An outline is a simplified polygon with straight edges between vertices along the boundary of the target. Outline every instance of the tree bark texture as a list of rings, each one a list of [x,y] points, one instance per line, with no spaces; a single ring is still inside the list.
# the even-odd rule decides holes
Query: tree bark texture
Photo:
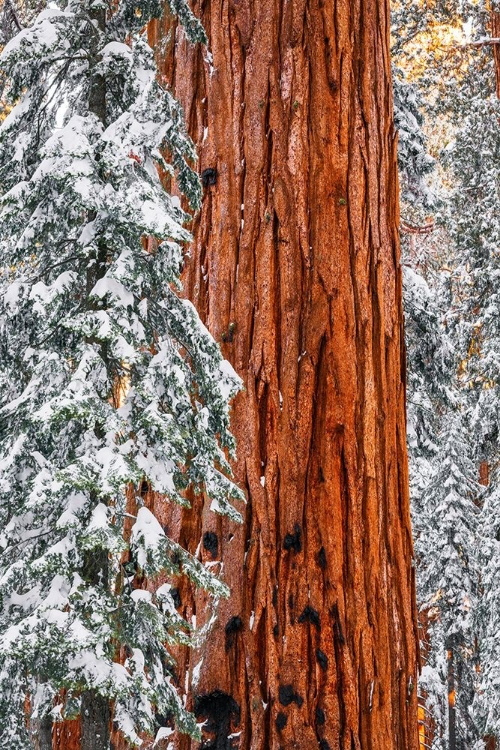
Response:
[[[449,750],[457,750],[456,710],[455,702],[456,700],[455,687],[454,649],[453,640],[448,646],[447,653],[447,675],[448,697],[448,744]]]
[[[195,240],[187,260],[185,291],[245,383],[234,404],[232,428],[239,444],[234,476],[247,493],[244,525],[238,527],[199,508],[182,516],[177,510],[163,520],[193,552],[198,546],[205,562],[222,561],[219,567],[233,594],[219,607],[217,623],[200,651],[183,655],[179,678],[183,685],[183,667],[190,670],[195,712],[205,721],[203,747],[224,750],[312,750],[415,750],[418,746],[416,675],[418,654],[405,430],[405,372],[398,223],[398,185],[389,52],[389,3],[385,0],[204,0],[193,5],[208,32],[211,56],[187,43],[182,32],[167,19],[151,27],[165,81],[170,81],[184,107],[189,129],[198,147],[205,192],[202,211],[193,224]],[[208,617],[204,596],[182,598],[182,611],[202,625]],[[199,743],[179,738],[178,748],[197,748]]]
[[[52,718],[49,714],[43,717],[30,720],[30,728],[31,742],[34,750],[52,750]]]
[[[500,44],[492,44],[495,67],[496,81],[496,93],[498,98],[500,98]],[[495,39],[500,39],[500,11],[491,9],[491,36]]]
[[[81,719],[81,746],[82,750],[109,750],[109,730],[110,712],[109,701],[98,694],[91,691],[87,691],[82,694]]]
[[[39,750],[51,750],[52,746],[52,716],[47,716],[42,719],[40,723],[39,746]]]
[[[81,718],[71,720],[66,720],[62,722],[56,722],[53,724],[52,743],[52,750],[81,750]]]

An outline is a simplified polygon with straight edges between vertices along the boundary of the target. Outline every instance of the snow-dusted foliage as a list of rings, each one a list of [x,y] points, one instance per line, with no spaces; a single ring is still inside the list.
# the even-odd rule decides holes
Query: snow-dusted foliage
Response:
[[[475,617],[481,662],[481,679],[474,703],[474,713],[483,733],[500,739],[499,659],[500,655],[500,607],[499,588],[500,572],[499,523],[499,476],[498,472],[500,423],[500,298],[499,294],[500,208],[500,104],[486,89],[483,97],[474,97],[464,105],[464,119],[448,157],[457,183],[452,198],[450,222],[464,281],[461,286],[463,327],[464,380],[468,387],[468,401],[474,445],[473,456],[477,466],[486,465],[492,468],[480,515],[480,552],[482,595]]]
[[[436,240],[405,237],[407,271],[405,285],[409,379],[409,447],[414,531],[417,555],[417,586],[425,639],[429,639],[420,686],[433,721],[426,739],[434,750],[447,750],[451,746],[483,750],[486,736],[500,739],[500,704],[498,690],[499,582],[498,515],[499,404],[498,391],[500,338],[498,292],[500,233],[500,108],[496,98],[492,46],[483,42],[491,36],[491,13],[495,6],[483,0],[473,3],[436,0],[425,4],[396,0],[393,17],[395,64],[408,75],[404,84],[417,88],[417,116],[423,109],[437,165],[440,201],[435,210]],[[410,139],[403,123],[400,149],[403,213],[417,211],[422,200],[417,191],[409,192],[407,171],[413,164],[406,140],[418,151],[426,144],[418,132]],[[400,81],[395,83],[396,115],[401,108]],[[454,691],[454,701],[449,699],[450,683]],[[437,344],[435,358],[427,356]],[[454,721],[456,737],[449,736]],[[423,299],[425,315],[418,313]],[[475,486],[480,475],[484,487]]]
[[[441,415],[442,433],[436,435],[439,448],[427,454],[411,448],[415,546],[418,572],[418,590],[419,608],[425,627],[424,633],[431,646],[427,651],[420,687],[426,693],[426,707],[433,715],[436,728],[432,750],[446,750],[451,746],[448,731],[448,695],[452,678],[454,693],[454,710],[458,736],[464,747],[474,747],[481,735],[476,713],[473,709],[474,698],[478,690],[476,620],[481,591],[480,561],[478,557],[478,526],[480,490],[475,478],[477,474],[471,455],[470,431],[464,421],[464,410],[456,408]]]
[[[443,320],[445,316],[448,280],[445,272],[434,279],[434,288],[429,284],[423,275],[409,266],[405,264],[403,280],[408,367],[408,442],[413,455],[429,458],[436,453],[438,440],[436,436],[444,410],[455,398],[450,377],[454,364],[453,344],[445,328]]]
[[[0,130],[0,746],[19,749],[31,747],[25,717],[66,716],[79,711],[79,695],[92,690],[114,701],[114,719],[132,744],[140,744],[139,733],[155,734],[155,714],[172,715],[179,729],[196,734],[196,726],[173,685],[167,644],[189,641],[189,627],[177,613],[169,584],[156,586],[154,581],[183,574],[218,597],[228,591],[198,560],[173,542],[144,503],[139,489],[146,485],[170,502],[186,504],[186,490],[205,493],[214,511],[240,519],[231,502],[243,496],[231,481],[226,453],[235,447],[229,431],[228,401],[240,384],[191,304],[177,296],[184,244],[190,240],[179,199],[164,191],[158,174],[171,175],[194,209],[200,205],[200,184],[188,161],[195,156],[176,100],[158,84],[153,54],[142,29],[162,8],[156,0],[119,0],[107,14],[103,3],[71,0],[56,7],[54,2],[5,46],[0,61],[12,107]],[[192,39],[203,39],[201,28],[184,0],[170,0]],[[137,585],[138,575],[148,577],[148,591]],[[130,535],[123,534],[125,519],[132,522]]]
[[[408,430],[413,528],[417,569],[417,594],[423,634],[426,641],[424,668],[419,681],[419,689],[425,696],[425,709],[433,718],[433,750],[449,750],[448,728],[449,652],[453,652],[453,673],[456,691],[456,715],[459,737],[471,748],[480,735],[472,706],[477,687],[476,615],[480,585],[480,573],[477,555],[479,489],[475,480],[477,473],[472,458],[472,445],[463,407],[459,404],[460,388],[454,375],[457,365],[453,337],[445,324],[450,315],[447,273],[433,276],[433,284],[429,285],[422,275],[406,267],[404,285],[409,372],[408,377]]]
[[[480,490],[474,479],[475,471],[470,455],[470,446],[460,412],[447,415],[440,447],[433,465],[432,475],[426,489],[422,512],[426,515],[423,531],[417,540],[416,552],[420,562],[420,597],[425,608],[436,607],[439,611],[445,639],[454,638],[459,643],[473,643],[472,614],[475,610],[478,592],[477,562],[471,554],[476,536],[478,511],[476,503]]]
[[[462,125],[447,156],[456,181],[451,200],[450,225],[457,252],[457,259],[462,269],[462,282],[463,355],[467,361],[466,373],[471,390],[469,401],[474,410],[473,426],[484,457],[495,460],[498,455],[498,437],[500,433],[500,397],[498,381],[500,369],[500,172],[500,102],[491,95],[484,98],[477,97],[468,102]],[[482,133],[481,139],[476,138],[478,131]]]
[[[446,750],[450,747],[484,748],[485,723],[481,718],[478,698],[483,692],[479,675],[484,675],[484,666],[479,664],[487,545],[484,539],[484,489],[477,485],[480,463],[497,448],[492,423],[495,419],[495,390],[482,368],[486,351],[478,296],[474,291],[474,256],[498,228],[491,208],[498,202],[498,186],[491,177],[499,174],[493,144],[499,134],[477,112],[490,108],[491,64],[484,49],[461,46],[462,40],[486,34],[487,10],[481,1],[474,6],[438,0],[424,6],[404,1],[396,3],[393,19],[395,64],[406,71],[407,77],[395,80],[395,117],[400,130],[399,151],[403,216],[425,225],[429,210],[434,214],[434,232],[403,234],[405,269],[405,310],[408,356],[408,429],[413,523],[417,566],[417,590],[424,641],[425,666],[419,682],[422,702],[432,718],[425,735],[433,750]],[[439,199],[433,204],[426,171],[415,167],[419,159],[431,168],[431,160],[425,159],[426,139],[420,129],[426,122],[434,155],[439,155],[432,185]],[[489,286],[493,304],[492,278],[485,275],[484,261],[477,262],[477,278]],[[489,181],[490,190],[483,206],[476,204]]]
[[[498,469],[492,476],[490,487],[487,491],[481,515],[482,520],[480,557],[483,575],[482,582],[484,592],[481,599],[477,617],[480,634],[480,654],[481,660],[480,689],[476,697],[474,709],[480,718],[483,733],[500,738],[500,703],[498,695],[498,687],[500,683],[500,519],[500,498]]]
[[[417,86],[408,82],[405,77],[403,71],[394,67],[393,71],[394,109],[395,126],[398,132],[398,159],[403,201],[413,206],[418,205],[428,209],[435,202],[435,198],[426,179],[435,167],[435,160],[428,154],[426,140],[422,127],[423,121],[421,96]]]
[[[206,43],[207,39],[205,31],[202,24],[192,11],[187,0],[167,0],[168,5],[171,12],[174,16],[178,16],[180,22],[189,40],[194,43],[197,42]]]

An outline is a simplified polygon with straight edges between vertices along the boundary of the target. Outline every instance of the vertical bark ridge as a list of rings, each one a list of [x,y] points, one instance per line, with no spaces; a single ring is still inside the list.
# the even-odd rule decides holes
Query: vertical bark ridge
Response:
[[[71,720],[66,720],[63,722],[56,722],[53,724],[52,743],[52,750],[81,750],[81,720],[79,716],[77,719]]]
[[[493,54],[495,66],[496,82],[496,92],[497,98],[500,98],[500,44],[492,44],[493,48]],[[495,39],[500,39],[500,11],[492,9],[491,12],[491,36]]]
[[[176,30],[162,55],[161,68],[184,106],[191,134],[199,147],[200,169],[217,168],[217,184],[206,187],[203,208],[193,225],[195,238],[185,273],[185,290],[245,382],[245,389],[234,402],[233,429],[239,442],[235,476],[248,495],[245,524],[240,528],[202,512],[200,523],[187,514],[182,538],[194,550],[208,527],[217,533],[224,577],[233,590],[230,600],[220,605],[218,621],[202,651],[192,654],[190,669],[203,660],[195,694],[235,700],[241,712],[232,745],[240,750],[279,748],[362,750],[413,750],[418,747],[416,677],[418,657],[405,436],[405,384],[399,251],[396,146],[392,117],[388,3],[371,0],[212,0],[193,4],[209,35],[213,68],[168,20],[151,27],[152,39],[165,40],[168,28]],[[204,622],[204,599],[185,604]],[[228,641],[226,629],[235,616],[242,621],[238,633]],[[205,739],[218,742],[217,717],[212,717],[214,729]],[[183,750],[198,744],[180,738]]]

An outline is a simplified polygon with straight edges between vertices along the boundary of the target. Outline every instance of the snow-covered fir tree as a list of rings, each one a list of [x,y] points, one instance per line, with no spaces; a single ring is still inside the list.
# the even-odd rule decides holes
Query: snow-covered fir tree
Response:
[[[425,518],[423,511],[424,496],[436,461],[440,443],[439,435],[444,414],[454,400],[450,377],[454,361],[452,343],[446,333],[443,322],[446,299],[447,274],[443,272],[441,279],[433,279],[435,286],[431,286],[423,275],[407,265],[404,270],[404,300],[408,370],[408,447],[410,455],[412,511],[415,532],[419,533]]]
[[[479,551],[482,571],[482,585],[483,591],[476,617],[479,634],[481,666],[479,689],[476,695],[474,709],[483,733],[496,738],[500,738],[500,703],[498,693],[498,687],[500,683],[500,498],[498,468],[492,474],[490,484],[485,493],[486,497],[481,514],[481,547]]]
[[[403,70],[394,65],[394,87],[395,123],[398,130],[398,160],[401,189],[401,236],[403,256],[403,282],[408,375],[407,393],[408,437],[412,523],[417,552],[417,585],[419,597],[419,622],[422,640],[423,670],[419,679],[419,700],[422,706],[421,727],[427,741],[434,742],[433,750],[443,750],[448,703],[445,641],[442,624],[427,601],[426,591],[421,588],[421,569],[436,570],[440,562],[439,549],[425,543],[429,533],[429,500],[432,495],[430,489],[440,452],[442,422],[455,400],[452,384],[455,359],[452,342],[446,323],[451,297],[449,269],[443,267],[443,252],[437,252],[438,243],[433,236],[439,232],[433,225],[427,229],[429,213],[434,215],[437,207],[436,193],[430,186],[436,161],[429,156],[427,139],[424,132],[424,100],[417,83],[408,81]],[[396,35],[399,40],[409,27],[403,24]],[[426,724],[430,715],[433,731],[427,731]],[[396,12],[394,22],[402,23]]]
[[[498,166],[500,159],[500,102],[491,94],[483,98],[479,96],[468,102],[462,126],[448,154],[456,181],[452,196],[449,221],[456,250],[461,279],[461,316],[462,320],[461,347],[466,364],[464,371],[470,387],[469,404],[474,413],[473,425],[477,438],[478,460],[496,461],[499,450],[498,438],[500,431],[500,291],[498,281],[500,274],[499,250],[500,246],[500,173]],[[480,140],[476,137],[479,131],[483,134]]]
[[[435,199],[426,177],[434,170],[435,161],[428,152],[427,145],[427,140],[423,131],[422,97],[417,86],[407,81],[404,71],[393,65],[394,110],[395,124],[398,134],[398,161],[401,184],[401,199],[404,206],[411,206],[413,210],[418,209],[428,209],[434,206]]]
[[[190,629],[177,612],[169,581],[183,573],[217,597],[227,595],[226,586],[170,538],[144,503],[139,489],[146,485],[170,502],[186,504],[186,490],[204,493],[214,511],[240,519],[231,502],[243,496],[231,481],[227,453],[235,448],[229,430],[228,402],[240,383],[190,303],[178,296],[184,245],[190,238],[180,200],[164,191],[158,173],[169,174],[195,210],[200,204],[200,183],[188,162],[195,156],[178,103],[158,83],[154,58],[143,28],[163,7],[157,0],[119,0],[110,6],[98,0],[69,0],[45,10],[5,46],[0,61],[11,109],[0,130],[0,746],[20,750],[31,747],[29,728],[83,711],[83,732],[94,731],[93,747],[108,748],[109,707],[113,704],[113,719],[132,745],[158,732],[157,716],[172,717],[171,726],[160,729],[158,737],[166,736],[174,727],[196,735],[197,727],[173,683],[168,644],[189,643]],[[169,0],[191,40],[204,41],[204,31],[184,0]],[[123,536],[125,518],[133,521],[129,540]],[[99,717],[89,730],[84,717]],[[147,576],[147,591],[137,581]]]
[[[435,167],[435,160],[429,155],[427,140],[423,130],[422,97],[416,85],[408,82],[403,71],[394,65],[393,70],[395,121],[398,137],[398,161],[401,190],[403,273],[403,282],[408,370],[408,445],[410,453],[410,467],[414,486],[412,493],[414,524],[420,518],[419,503],[420,492],[428,479],[430,463],[437,449],[440,416],[450,400],[449,382],[453,359],[451,345],[442,323],[449,297],[448,274],[441,271],[439,258],[433,257],[433,252],[422,251],[415,241],[417,235],[411,235],[412,223],[417,231],[419,224],[425,222],[425,214],[435,207],[436,197],[431,187],[429,178]]]
[[[495,95],[492,65],[478,69],[478,62],[472,60],[468,78],[474,81],[476,92],[470,97],[464,91],[458,100],[462,124],[446,157],[455,181],[450,208],[449,224],[456,249],[460,278],[461,331],[460,346],[464,360],[463,377],[468,386],[467,401],[473,437],[472,455],[477,467],[487,466],[480,526],[480,550],[482,597],[476,612],[476,630],[480,647],[481,679],[473,707],[476,720],[483,734],[500,739],[500,697],[498,693],[499,625],[500,601],[498,594],[498,582],[500,578],[500,562],[498,542],[498,463],[500,455],[500,298],[499,294],[500,206],[500,104]]]
[[[474,698],[476,670],[476,640],[474,616],[478,600],[480,582],[476,550],[479,487],[474,479],[476,472],[472,461],[468,433],[461,411],[457,410],[446,415],[444,432],[422,504],[423,523],[416,539],[416,552],[420,576],[419,588],[420,608],[430,614],[430,634],[433,648],[430,663],[439,673],[443,687],[443,693],[453,690],[455,703],[448,710],[454,713],[456,742],[450,736],[450,715],[444,726],[448,727],[442,745],[436,737],[436,748],[472,748],[480,736],[470,709]],[[443,675],[443,655],[448,652],[447,671]]]
[[[422,610],[427,607],[428,571],[442,568],[440,545],[421,545],[421,539],[431,535],[434,523],[432,485],[440,464],[454,449],[454,436],[448,434],[449,412],[461,404],[460,418],[471,434],[456,430],[468,458],[472,481],[498,461],[498,330],[496,268],[500,243],[499,128],[491,45],[482,43],[490,36],[491,4],[438,0],[422,5],[404,1],[395,3],[393,20],[395,62],[407,72],[410,83],[418,88],[428,124],[433,123],[433,152],[438,162],[438,174],[444,184],[437,216],[443,237],[436,250],[442,254],[450,283],[442,287],[442,274],[424,274],[429,298],[439,309],[437,337],[443,337],[449,360],[448,377],[440,380],[439,373],[422,369],[419,351],[425,351],[429,335],[413,319],[412,301],[415,284],[407,285],[407,338],[409,353],[409,442],[412,483],[413,520],[419,554],[417,576]],[[476,559],[476,601],[470,626],[469,646],[454,651],[457,747],[484,747],[483,735],[499,736],[494,724],[498,706],[493,669],[494,648],[498,635],[495,620],[497,567],[495,507],[496,473],[492,471],[490,485],[481,492],[477,535],[465,535],[461,544],[468,560]],[[431,608],[440,618],[432,623],[430,654],[421,681],[435,724],[435,747],[448,749],[447,652],[448,635],[446,609],[454,617],[455,601],[441,598],[439,608]],[[444,383],[450,398],[436,401],[426,413],[411,405],[426,398],[438,382]],[[409,260],[414,274],[421,275],[415,263],[425,251],[425,241],[417,239],[418,252]],[[419,435],[438,448],[437,452],[427,451]],[[477,641],[481,657],[479,682],[476,671]],[[457,583],[467,574],[457,568]]]

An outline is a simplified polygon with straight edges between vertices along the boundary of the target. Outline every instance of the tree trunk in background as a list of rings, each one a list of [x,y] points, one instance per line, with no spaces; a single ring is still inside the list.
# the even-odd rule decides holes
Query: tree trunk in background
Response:
[[[110,702],[94,690],[85,690],[81,697],[81,750],[108,750],[110,742]],[[93,71],[88,100],[89,111],[96,115],[104,127],[106,126],[106,79],[102,73],[96,72],[102,59],[95,49],[91,49],[90,66]],[[109,564],[108,555],[105,550],[99,549],[85,553],[82,573],[84,580],[97,587],[101,581],[107,581],[109,577]],[[87,293],[88,296],[99,278],[103,277],[107,269],[107,249],[102,239],[98,245],[94,264],[89,264],[87,271]],[[100,31],[104,32],[106,25],[106,6],[98,8],[91,13],[92,20]],[[89,212],[88,220],[93,220],[96,216],[94,212]],[[102,350],[101,355],[106,361],[106,352]],[[87,299],[87,304],[92,307],[92,302]]]
[[[110,742],[110,733],[109,729],[110,715],[110,710],[109,701],[94,691],[86,691],[82,694],[81,717],[81,750],[109,750]]]
[[[233,595],[219,607],[217,623],[201,651],[182,655],[196,698],[193,706],[204,725],[205,746],[219,749],[415,750],[418,746],[416,675],[418,655],[405,431],[405,372],[398,225],[398,185],[389,52],[389,2],[381,0],[212,0],[193,3],[209,34],[212,65],[203,50],[191,47],[177,28],[169,39],[169,20],[151,28],[163,74],[183,104],[190,131],[198,146],[205,187],[203,208],[194,225],[195,240],[187,264],[184,288],[243,380],[245,389],[235,401],[232,425],[239,444],[235,475],[249,499],[242,528],[204,512],[172,515],[168,526],[193,552],[199,545],[204,561],[218,560]],[[185,592],[182,610],[202,625],[208,616],[203,596],[191,601]],[[185,750],[199,745],[181,737],[177,746]]]
[[[448,695],[448,746],[449,750],[457,750],[456,714],[455,674],[454,661],[454,642],[451,638],[447,650],[447,673]]]
[[[81,750],[109,750],[110,738],[110,725],[111,715],[109,701],[94,690],[85,690],[81,696],[81,719],[80,723],[81,741]],[[100,583],[101,579],[105,581],[109,579],[108,568],[109,564],[107,550],[93,549],[84,553],[82,576],[86,581],[96,586]]]
[[[492,44],[495,65],[496,81],[496,87],[497,97],[500,98],[500,44]],[[491,34],[492,38],[500,39],[500,9],[491,11]]]
[[[427,692],[419,685],[418,697],[419,737],[419,746],[420,750],[424,750],[431,747],[436,735],[436,727],[435,718],[427,706],[428,696]],[[429,633],[430,618],[428,610],[420,610],[418,618],[419,628],[420,659],[422,668],[426,666],[431,650],[431,643]]]
[[[39,750],[51,750],[52,746],[52,716],[45,716],[40,723],[39,744]]]
[[[52,746],[53,750],[81,750],[81,719],[79,718],[72,720],[66,720],[63,722],[54,722],[52,738],[53,738],[53,742]]]
[[[41,719],[30,719],[30,731],[32,747],[36,750],[52,750],[52,718],[49,714]]]

